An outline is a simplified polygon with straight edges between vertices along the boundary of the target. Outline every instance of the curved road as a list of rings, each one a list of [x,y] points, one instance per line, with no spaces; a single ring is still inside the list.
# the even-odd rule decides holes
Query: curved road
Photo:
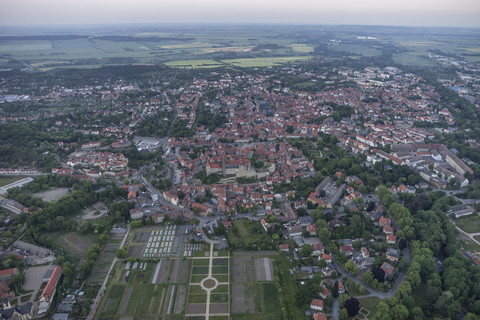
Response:
[[[390,298],[394,297],[401,283],[403,283],[405,280],[406,271],[401,272],[396,281],[394,286],[387,292],[385,292],[375,289],[361,280],[348,274],[341,265],[337,265],[337,271],[342,275],[340,278],[341,281],[344,277],[348,278],[354,282],[363,286],[369,291],[369,294],[355,297],[358,299],[370,297],[377,297],[382,300],[386,298]],[[339,306],[338,299],[335,299],[332,308],[332,313],[331,315],[333,320],[338,320],[340,310]],[[404,257],[411,263],[411,256],[408,248],[403,250]]]

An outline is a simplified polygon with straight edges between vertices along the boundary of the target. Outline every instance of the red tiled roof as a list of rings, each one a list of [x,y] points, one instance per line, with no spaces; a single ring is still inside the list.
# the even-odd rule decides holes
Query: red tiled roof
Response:
[[[39,298],[41,299],[45,297],[45,301],[50,302],[51,299],[55,290],[57,283],[62,271],[62,267],[58,266],[54,268],[54,270],[50,279],[42,293],[41,297]]]
[[[15,268],[9,268],[11,269],[1,270],[0,273],[0,277],[6,276],[9,275],[13,275],[15,272]]]

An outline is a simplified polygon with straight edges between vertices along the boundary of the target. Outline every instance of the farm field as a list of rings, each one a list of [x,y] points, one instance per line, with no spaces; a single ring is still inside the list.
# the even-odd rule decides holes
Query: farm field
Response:
[[[309,60],[314,52],[318,52],[318,57],[322,57],[337,59],[346,56],[355,59],[382,55],[382,45],[393,51],[392,56],[395,63],[416,66],[433,66],[437,63],[428,57],[429,51],[436,50],[460,57],[468,62],[480,64],[480,42],[472,30],[444,30],[432,28],[411,28],[408,35],[401,29],[390,27],[379,28],[339,26],[311,26],[293,27],[279,26],[246,26],[242,28],[227,26],[213,28],[181,27],[173,29],[153,25],[150,32],[134,28],[129,31],[123,29],[107,28],[84,30],[85,34],[75,34],[63,36],[43,36],[23,37],[20,30],[16,36],[0,37],[0,66],[7,66],[12,59],[17,65],[20,61],[33,69],[45,71],[57,68],[93,68],[101,66],[132,65],[164,65],[183,68],[242,67],[269,67],[290,62]],[[373,39],[358,39],[368,33]],[[328,51],[315,50],[320,47]]]
[[[280,315],[280,308],[278,280],[275,275],[277,266],[275,260],[279,252],[273,251],[238,252],[238,256],[223,255],[211,244],[210,250],[197,257],[191,257],[156,259],[139,259],[136,263],[117,262],[106,292],[99,305],[95,319],[154,319],[158,317],[166,319],[197,319],[205,316],[208,309],[211,319],[247,319],[248,314],[252,319],[277,319]],[[128,237],[133,244],[143,239],[143,233],[150,232],[145,228]],[[94,270],[92,277],[101,271]]]
[[[85,258],[88,248],[94,244],[92,241],[82,236],[75,232],[70,232],[54,238],[54,242],[80,259]]]

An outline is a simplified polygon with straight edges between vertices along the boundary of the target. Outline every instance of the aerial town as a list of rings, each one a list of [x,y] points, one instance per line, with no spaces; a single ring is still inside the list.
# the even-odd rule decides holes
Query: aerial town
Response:
[[[19,86],[19,78],[0,77],[0,122],[6,126],[30,126],[32,139],[42,135],[42,142],[27,144],[18,158],[13,152],[8,166],[2,157],[1,177],[22,176],[0,187],[2,266],[0,273],[1,319],[245,319],[245,315],[270,315],[269,319],[392,319],[455,318],[458,313],[479,315],[480,290],[469,286],[480,278],[480,244],[479,215],[480,137],[463,136],[469,115],[447,101],[435,82],[397,66],[380,66],[320,68],[326,62],[317,57],[307,64],[292,64],[246,72],[235,70],[197,70],[177,87],[172,79],[153,72],[141,79],[106,77],[69,86],[35,80]],[[459,69],[454,80],[437,80],[478,109],[480,98],[479,68],[436,53],[429,53],[430,60]],[[29,152],[36,152],[38,158],[26,164]],[[454,274],[466,273],[462,283]],[[413,302],[412,296],[426,296]],[[45,103],[49,108],[34,107]]]

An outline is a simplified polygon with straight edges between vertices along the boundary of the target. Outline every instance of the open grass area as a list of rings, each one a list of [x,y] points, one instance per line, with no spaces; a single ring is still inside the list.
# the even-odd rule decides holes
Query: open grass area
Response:
[[[0,187],[2,187],[15,182],[23,179],[27,177],[28,176],[0,176]]]
[[[305,53],[310,53],[314,51],[314,49],[313,47],[306,44],[291,44],[290,47],[295,51]]]
[[[205,303],[207,299],[207,295],[205,294],[190,294],[188,300],[189,303]]]
[[[360,307],[363,307],[367,309],[370,313],[368,317],[371,318],[375,315],[378,309],[378,305],[381,300],[377,297],[368,297],[370,298],[365,298],[359,299],[360,305]]]
[[[125,287],[124,286],[119,284],[116,284],[110,288],[108,295],[107,300],[104,307],[103,308],[103,312],[104,314],[115,315],[120,304],[124,291]]]
[[[264,283],[262,284],[263,288],[263,297],[265,312],[268,313],[273,313],[277,312],[280,308],[280,304],[278,298],[278,290],[275,284],[269,283]]]
[[[456,219],[454,221],[455,224],[464,231],[468,233],[476,233],[480,232],[480,218],[478,214],[474,213],[474,214]]]
[[[358,284],[351,280],[347,278],[343,280],[345,281],[344,282],[350,295],[356,297],[356,296],[360,296],[368,294],[368,292],[366,288],[359,284]]]
[[[247,246],[253,243],[260,243],[268,240],[264,231],[258,222],[256,222],[244,219],[234,220],[233,223],[232,230],[228,233],[228,237],[229,241],[234,247],[238,247]]]
[[[193,265],[196,266],[208,266],[209,264],[209,259],[194,259],[194,261]]]
[[[224,63],[210,59],[204,59],[202,60],[184,60],[170,61],[164,64],[171,67],[192,68],[209,68],[222,66],[225,64]]]
[[[281,292],[278,292],[278,299],[282,301],[281,303],[281,307],[285,307],[290,319],[305,319],[303,308],[297,305],[296,300],[297,286],[296,279],[289,273],[290,265],[286,257],[282,255],[274,258],[273,261],[274,268],[279,276],[276,279],[277,286],[278,286],[282,289]],[[262,318],[265,319],[270,319],[268,318]]]
[[[312,56],[289,56],[285,57],[279,57],[257,58],[252,58],[234,59],[222,60],[222,62],[228,65],[243,67],[270,67],[282,64],[289,62],[302,61],[308,60],[312,58]]]

